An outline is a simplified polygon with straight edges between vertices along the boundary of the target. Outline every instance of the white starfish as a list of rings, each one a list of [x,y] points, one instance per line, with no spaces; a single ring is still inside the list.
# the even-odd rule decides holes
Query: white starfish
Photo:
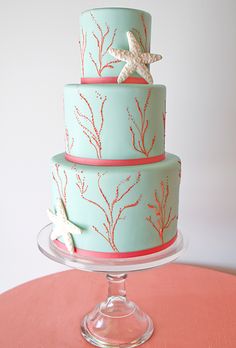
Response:
[[[66,247],[68,251],[72,254],[74,253],[74,243],[72,238],[72,234],[77,234],[77,235],[82,233],[82,230],[78,227],[69,221],[67,217],[65,208],[62,200],[60,199],[59,198],[57,202],[56,213],[53,213],[49,208],[47,211],[49,219],[53,222],[54,226],[54,228],[51,234],[51,239],[54,240],[62,236]]]
[[[154,54],[147,52],[143,52],[143,51],[140,45],[132,32],[128,31],[127,34],[128,42],[129,46],[129,50],[118,49],[112,48],[109,49],[109,53],[116,58],[122,61],[125,61],[126,63],[119,75],[117,81],[118,83],[122,83],[124,81],[135,71],[146,80],[149,84],[153,84],[153,79],[146,65],[153,63],[162,59],[162,55]]]

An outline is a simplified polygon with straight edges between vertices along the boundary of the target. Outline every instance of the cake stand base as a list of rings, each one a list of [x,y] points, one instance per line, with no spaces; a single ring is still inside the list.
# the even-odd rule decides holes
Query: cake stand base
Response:
[[[108,274],[107,277],[109,283],[107,300],[97,305],[94,310],[85,316],[81,324],[81,331],[84,338],[90,343],[99,347],[120,347],[124,348],[129,347],[135,347],[143,343],[149,339],[153,332],[153,324],[149,316],[139,309],[139,307],[134,303],[126,298],[125,281],[128,275],[124,274],[118,274],[114,275]]]
[[[84,338],[90,343],[98,347],[111,348],[119,347],[122,348],[130,348],[138,346],[148,340],[151,336],[154,330],[152,320],[134,303],[126,298],[126,291],[125,284],[128,272],[141,271],[148,269],[155,268],[174,261],[186,248],[186,244],[183,240],[182,234],[178,231],[178,236],[175,242],[171,246],[164,250],[157,253],[138,257],[114,259],[89,258],[71,255],[69,253],[58,248],[51,241],[50,237],[52,230],[52,223],[42,229],[38,236],[38,247],[43,254],[55,261],[75,269],[94,272],[101,272],[105,273],[108,281],[108,295],[106,300],[98,305],[89,313],[83,319],[81,325],[81,332]],[[140,286],[146,286],[141,283]]]

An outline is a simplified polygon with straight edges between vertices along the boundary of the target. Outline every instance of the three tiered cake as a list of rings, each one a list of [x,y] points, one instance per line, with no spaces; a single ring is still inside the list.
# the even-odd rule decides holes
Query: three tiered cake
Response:
[[[82,73],[81,84],[65,85],[64,98],[65,120],[65,152],[52,158],[52,210],[49,210],[49,216],[54,225],[51,237],[57,247],[68,250],[72,254],[91,257],[119,258],[145,255],[163,250],[171,245],[177,238],[178,201],[181,165],[180,159],[175,155],[165,153],[166,90],[163,85],[153,85],[149,68],[150,64],[161,59],[160,55],[150,53],[151,16],[142,10],[123,8],[100,8],[83,12],[81,16],[81,32],[80,45]]]

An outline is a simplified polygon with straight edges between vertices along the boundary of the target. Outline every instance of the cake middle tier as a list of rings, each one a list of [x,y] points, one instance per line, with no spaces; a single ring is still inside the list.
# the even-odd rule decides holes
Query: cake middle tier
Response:
[[[138,160],[138,164],[144,164],[159,161],[164,159],[165,146],[166,90],[164,85],[151,85],[125,84],[121,85],[115,84],[100,84],[80,85],[74,84],[65,86],[64,97],[65,127],[65,136],[66,158],[73,162],[99,165],[103,165],[103,160]]]

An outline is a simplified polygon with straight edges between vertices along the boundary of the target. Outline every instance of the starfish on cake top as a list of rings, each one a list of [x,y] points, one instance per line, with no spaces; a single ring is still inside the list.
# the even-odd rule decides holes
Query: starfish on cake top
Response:
[[[63,237],[63,240],[68,251],[72,254],[74,253],[74,244],[73,240],[72,235],[75,234],[77,235],[82,233],[82,230],[74,224],[69,221],[67,217],[66,211],[62,200],[60,199],[59,198],[57,202],[56,213],[53,213],[49,208],[47,212],[49,219],[53,222],[54,226],[54,228],[51,234],[51,239],[54,240],[60,237]]]
[[[148,69],[147,65],[153,63],[162,59],[162,55],[154,54],[147,52],[143,52],[141,46],[131,31],[127,31],[127,35],[129,47],[129,50],[120,49],[112,48],[109,49],[109,53],[116,58],[122,61],[126,62],[118,77],[117,82],[121,83],[127,79],[132,73],[136,71],[139,75],[145,79],[149,84],[153,84],[153,79]]]

